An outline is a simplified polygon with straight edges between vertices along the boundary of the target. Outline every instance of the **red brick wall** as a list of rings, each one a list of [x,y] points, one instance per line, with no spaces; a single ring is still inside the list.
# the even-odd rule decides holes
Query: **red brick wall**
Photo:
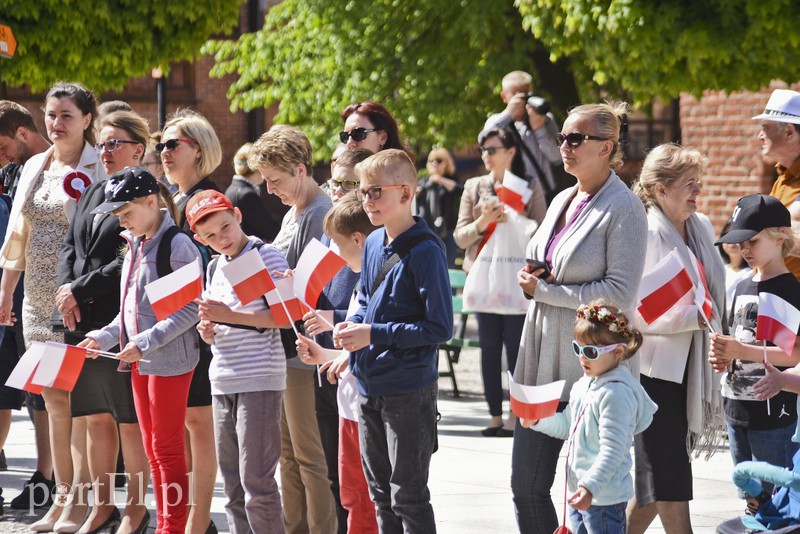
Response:
[[[738,199],[742,196],[758,193],[768,193],[775,178],[773,163],[765,161],[761,156],[761,145],[757,138],[759,131],[759,122],[750,118],[762,112],[773,89],[786,88],[786,84],[776,82],[756,93],[744,92],[706,92],[700,100],[688,95],[682,95],[680,99],[682,144],[699,149],[710,160],[700,202],[700,211],[708,215],[718,233],[729,217]]]

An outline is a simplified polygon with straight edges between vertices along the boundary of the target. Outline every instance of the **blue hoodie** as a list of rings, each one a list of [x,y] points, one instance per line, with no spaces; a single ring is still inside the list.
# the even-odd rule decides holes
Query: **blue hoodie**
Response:
[[[438,380],[437,357],[438,345],[450,339],[453,331],[452,299],[444,245],[419,217],[415,217],[415,224],[387,245],[385,229],[381,228],[371,233],[365,242],[359,299],[360,309],[348,320],[371,325],[371,344],[351,354],[350,365],[361,394],[371,396],[393,395],[415,391]],[[390,271],[372,296],[373,284],[384,262],[407,240],[415,238],[426,232],[433,238],[416,244]]]
[[[568,485],[570,491],[576,491],[578,486],[583,486],[592,493],[592,505],[604,506],[626,502],[633,497],[633,484],[630,474],[632,464],[630,450],[633,443],[633,436],[649,427],[657,407],[625,366],[619,366],[594,379],[584,376],[573,385],[568,406],[563,412],[539,421],[532,429],[562,440],[567,440],[574,421],[583,411],[583,415],[577,425],[569,458]]]

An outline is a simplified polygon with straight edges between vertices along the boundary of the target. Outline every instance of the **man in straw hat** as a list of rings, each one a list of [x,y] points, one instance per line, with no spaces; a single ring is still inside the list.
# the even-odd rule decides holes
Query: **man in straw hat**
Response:
[[[761,121],[761,127],[758,138],[762,143],[762,155],[771,161],[775,161],[779,176],[773,186],[770,195],[779,199],[791,212],[793,229],[796,235],[800,235],[800,158],[800,92],[778,88],[772,93],[763,113],[752,118]],[[800,280],[800,251],[795,249],[785,260],[786,267]]]

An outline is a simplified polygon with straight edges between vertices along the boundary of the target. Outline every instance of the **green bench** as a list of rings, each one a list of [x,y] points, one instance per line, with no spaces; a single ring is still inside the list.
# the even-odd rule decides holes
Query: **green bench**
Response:
[[[453,293],[452,301],[454,320],[454,337],[439,346],[439,354],[444,353],[447,366],[447,371],[440,371],[440,377],[449,377],[452,384],[454,397],[460,397],[454,366],[458,362],[463,348],[472,347],[479,348],[478,340],[469,339],[465,337],[466,328],[469,312],[463,312],[463,305],[462,292],[467,275],[461,270],[450,269],[449,274],[451,288]]]

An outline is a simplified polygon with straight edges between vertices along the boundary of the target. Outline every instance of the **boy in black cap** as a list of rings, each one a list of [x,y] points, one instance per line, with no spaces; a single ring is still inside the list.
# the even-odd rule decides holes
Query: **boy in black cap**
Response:
[[[791,469],[793,456],[799,445],[791,440],[797,425],[797,394],[782,391],[766,402],[757,395],[755,386],[766,374],[764,359],[768,360],[769,371],[782,370],[797,363],[798,359],[769,344],[765,350],[761,341],[756,339],[756,327],[759,304],[759,294],[770,293],[800,310],[800,283],[785,266],[784,259],[793,248],[794,242],[789,211],[777,198],[765,195],[750,195],[740,199],[731,218],[731,229],[717,243],[737,243],[744,259],[754,270],[754,277],[739,282],[734,294],[729,319],[731,336],[712,335],[709,361],[718,372],[726,371],[722,384],[723,405],[728,429],[731,455],[735,464],[745,461],[756,460]],[[771,484],[762,483],[768,495],[772,488]],[[757,503],[748,498],[748,504],[757,509]]]

